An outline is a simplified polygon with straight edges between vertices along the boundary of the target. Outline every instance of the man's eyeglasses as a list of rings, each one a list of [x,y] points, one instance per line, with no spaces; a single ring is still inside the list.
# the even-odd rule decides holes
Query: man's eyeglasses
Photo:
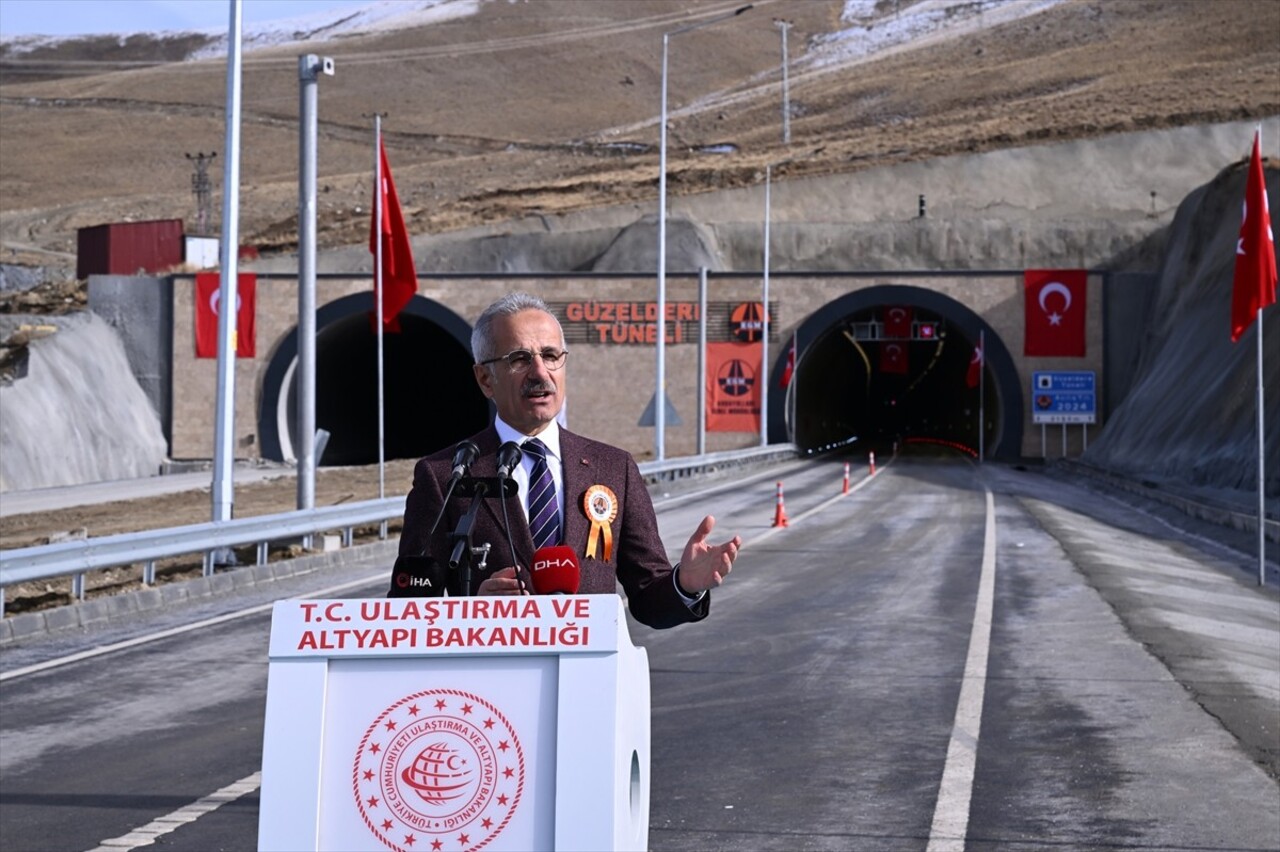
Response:
[[[517,349],[505,355],[479,362],[483,365],[488,365],[501,361],[505,361],[510,372],[518,374],[527,373],[532,366],[535,355],[540,358],[548,370],[557,370],[563,366],[569,351],[548,347],[542,349],[536,353],[526,349]]]

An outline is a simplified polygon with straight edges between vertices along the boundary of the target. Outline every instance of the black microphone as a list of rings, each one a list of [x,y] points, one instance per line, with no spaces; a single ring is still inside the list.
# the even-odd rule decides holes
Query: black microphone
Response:
[[[563,545],[538,548],[534,555],[531,574],[534,591],[538,594],[577,594],[580,584],[580,562],[573,548]]]
[[[475,461],[479,454],[479,449],[475,443],[465,439],[456,446],[452,460],[452,471],[449,483],[449,488],[465,475],[469,467]]]
[[[512,441],[508,441],[501,445],[497,453],[497,476],[501,479],[511,479],[512,471],[520,464],[523,454],[518,444]]]
[[[479,450],[475,443],[469,440],[465,440],[456,445],[452,461],[452,473],[446,484],[444,497],[438,514],[429,534],[433,534],[444,516],[450,499],[457,485],[466,474],[467,470],[479,455]]]
[[[421,597],[442,597],[446,589],[447,568],[431,556],[422,555],[418,556],[406,555],[397,558],[393,568],[388,598]]]

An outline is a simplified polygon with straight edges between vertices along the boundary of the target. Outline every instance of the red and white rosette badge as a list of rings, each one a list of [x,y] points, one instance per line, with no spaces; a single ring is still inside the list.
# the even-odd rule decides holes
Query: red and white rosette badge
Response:
[[[611,525],[618,515],[619,503],[615,493],[606,486],[598,484],[588,488],[584,495],[583,502],[584,511],[591,524],[588,542],[585,554],[586,558],[601,558],[604,562],[611,559],[613,539]],[[603,555],[597,557],[597,542],[603,537]]]
[[[353,778],[355,801],[367,827],[389,850],[452,852],[482,849],[505,829],[521,801],[525,778],[524,754],[515,729],[494,705],[474,694],[452,689],[435,689],[408,695],[383,711],[365,732],[355,756]]]

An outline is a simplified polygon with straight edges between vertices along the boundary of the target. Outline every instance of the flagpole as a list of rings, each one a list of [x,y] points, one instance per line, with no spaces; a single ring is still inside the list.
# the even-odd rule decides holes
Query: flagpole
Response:
[[[1256,355],[1257,371],[1257,425],[1258,449],[1258,582],[1261,587],[1265,585],[1265,484],[1265,445],[1264,412],[1263,349],[1263,307],[1260,305],[1257,311],[1257,351]]]
[[[375,113],[375,219],[378,231],[375,256],[375,297],[377,352],[378,427],[378,499],[385,499],[385,459],[384,436],[385,423],[384,400],[384,370],[383,283],[383,206],[384,193],[382,167],[381,113]]]
[[[1256,316],[1257,337],[1256,358],[1257,393],[1258,479],[1257,485],[1258,495],[1258,580],[1259,586],[1265,586],[1265,439],[1264,416],[1263,331],[1263,318],[1262,314],[1264,306],[1260,299]],[[1261,149],[1261,123],[1257,124],[1256,131],[1258,148]],[[1263,191],[1265,198],[1265,178],[1264,176]]]

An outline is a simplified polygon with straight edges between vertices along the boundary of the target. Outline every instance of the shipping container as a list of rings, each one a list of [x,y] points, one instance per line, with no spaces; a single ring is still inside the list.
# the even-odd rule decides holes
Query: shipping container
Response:
[[[77,278],[83,280],[94,274],[127,275],[142,273],[156,274],[180,267],[184,261],[183,223],[181,219],[171,219],[124,223],[113,223],[77,229]]]

